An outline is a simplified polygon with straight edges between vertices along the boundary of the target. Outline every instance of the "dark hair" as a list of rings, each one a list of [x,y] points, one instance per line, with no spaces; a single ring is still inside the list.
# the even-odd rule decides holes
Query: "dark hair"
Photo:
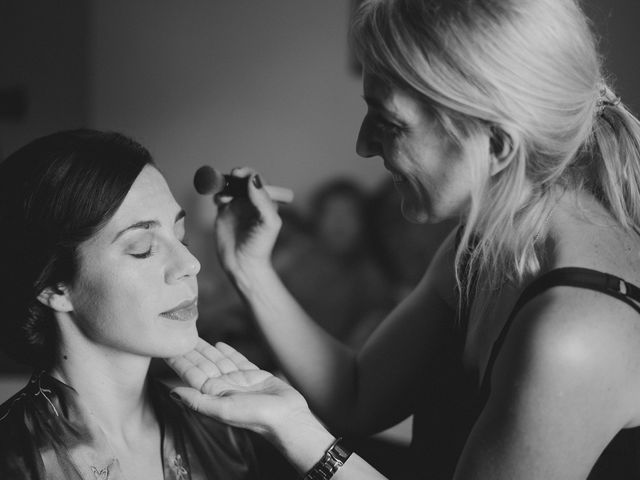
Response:
[[[0,163],[0,261],[2,271],[0,278],[0,305],[2,305],[0,347],[17,360],[38,368],[45,368],[51,365],[57,346],[58,334],[52,311],[37,300],[37,296],[46,288],[73,281],[77,269],[76,252],[78,246],[97,232],[114,214],[144,166],[153,163],[150,153],[142,146],[121,134],[83,129],[56,133],[37,139],[18,150]]]

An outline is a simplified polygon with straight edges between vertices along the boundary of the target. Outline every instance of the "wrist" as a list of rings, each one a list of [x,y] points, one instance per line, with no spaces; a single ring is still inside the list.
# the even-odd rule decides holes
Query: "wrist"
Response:
[[[310,411],[305,414],[290,417],[277,425],[272,426],[268,434],[269,439],[293,464],[301,472],[307,472],[320,460],[330,445],[335,441],[335,437],[319,422]]]
[[[336,438],[327,449],[322,457],[305,475],[303,480],[328,480],[332,479],[338,470],[345,464],[352,454],[352,450],[344,445],[341,438]]]
[[[226,269],[235,285],[242,294],[249,296],[251,292],[261,288],[260,285],[267,285],[276,274],[270,259],[269,258],[253,259],[238,260],[232,268]]]

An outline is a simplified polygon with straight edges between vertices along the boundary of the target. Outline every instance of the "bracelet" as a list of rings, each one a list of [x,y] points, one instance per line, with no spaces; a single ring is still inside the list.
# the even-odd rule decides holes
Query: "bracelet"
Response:
[[[303,478],[303,480],[329,480],[336,472],[345,463],[352,453],[351,450],[340,444],[342,438],[337,438],[329,447],[323,456],[306,474]]]

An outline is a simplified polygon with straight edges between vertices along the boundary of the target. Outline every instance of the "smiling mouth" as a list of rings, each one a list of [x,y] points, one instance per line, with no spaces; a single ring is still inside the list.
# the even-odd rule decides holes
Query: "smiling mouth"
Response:
[[[171,320],[182,321],[191,321],[196,319],[198,315],[197,299],[195,299],[190,301],[184,302],[180,304],[175,308],[165,312],[160,313],[160,316]]]

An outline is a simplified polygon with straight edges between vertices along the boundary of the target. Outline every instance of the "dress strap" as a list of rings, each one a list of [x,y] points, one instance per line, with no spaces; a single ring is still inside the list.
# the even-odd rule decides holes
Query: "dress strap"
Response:
[[[616,298],[626,303],[640,314],[640,288],[613,275],[591,269],[579,267],[564,267],[549,271],[532,282],[522,293],[518,299],[505,325],[493,345],[488,363],[482,380],[481,389],[486,401],[490,388],[490,377],[499,352],[506,339],[509,330],[516,316],[526,303],[543,292],[556,286],[570,286],[598,291]]]

